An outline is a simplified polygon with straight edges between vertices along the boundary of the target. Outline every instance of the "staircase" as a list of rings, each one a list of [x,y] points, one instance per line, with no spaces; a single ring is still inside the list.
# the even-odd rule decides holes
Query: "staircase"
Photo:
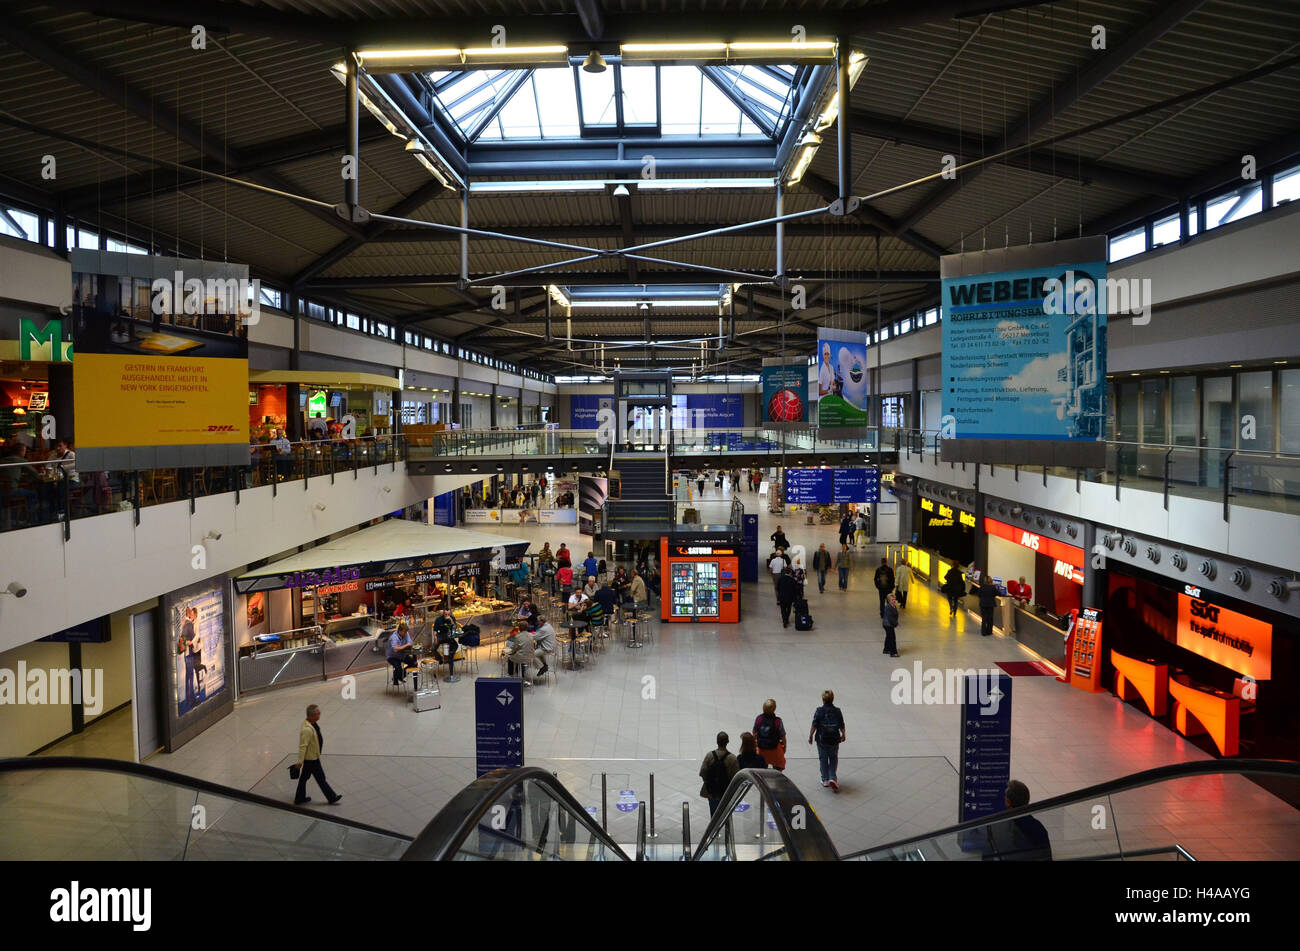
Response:
[[[643,454],[615,454],[614,466],[621,476],[621,499],[610,503],[611,516],[606,526],[610,537],[651,537],[670,532],[674,523],[673,502],[665,491],[667,462],[663,456],[647,456]]]

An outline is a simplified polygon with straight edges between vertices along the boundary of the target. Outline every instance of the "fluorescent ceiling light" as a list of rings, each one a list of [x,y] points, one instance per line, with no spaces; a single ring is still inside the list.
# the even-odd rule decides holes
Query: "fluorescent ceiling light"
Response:
[[[816,145],[809,144],[804,146],[801,150],[793,168],[786,182],[787,186],[792,186],[798,183],[801,179],[809,166],[816,151]]]
[[[785,51],[796,52],[812,50],[825,51],[833,51],[837,45],[833,40],[819,41],[805,41],[801,42],[789,40],[777,41],[735,42],[727,45],[729,50],[735,52],[770,51]]]
[[[568,47],[563,45],[542,45],[538,46],[469,48],[462,51],[468,57],[525,56],[543,56],[559,54],[564,55],[567,62],[568,54]]]
[[[647,298],[638,300],[628,299],[602,300],[573,300],[571,306],[575,308],[639,308],[643,303],[665,308],[678,307],[712,307],[718,304],[718,300],[694,299],[664,299]]]
[[[662,42],[660,43],[633,43],[621,45],[620,49],[623,54],[684,53],[725,52],[727,48],[726,42],[710,42],[690,43]]]
[[[552,284],[547,286],[547,290],[550,295],[560,306],[568,308],[571,304],[570,299],[561,288],[556,285]]]
[[[693,179],[558,180],[538,181],[502,181],[470,182],[470,193],[511,193],[577,191],[602,191],[609,185],[636,185],[639,190],[687,190],[741,188],[768,189],[776,187],[776,178],[701,178]]]

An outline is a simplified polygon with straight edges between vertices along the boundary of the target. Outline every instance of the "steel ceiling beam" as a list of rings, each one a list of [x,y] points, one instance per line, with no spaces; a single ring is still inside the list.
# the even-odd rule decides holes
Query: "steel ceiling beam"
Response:
[[[62,47],[36,32],[24,21],[9,16],[4,21],[2,34],[6,42],[57,72],[149,124],[177,138],[215,163],[242,166],[250,164],[240,150],[232,148],[192,124],[173,109],[158,104],[125,81],[124,77],[89,59],[84,52],[74,52]],[[277,190],[302,195],[302,189],[278,173],[264,168],[249,177]],[[303,211],[349,235],[359,234],[360,230],[324,208],[300,204]]]
[[[887,215],[863,202],[852,215],[867,222],[884,234],[895,238],[936,259],[948,252],[922,235],[910,229],[903,228]],[[802,182],[807,188],[820,197],[833,201],[838,198],[838,186],[816,174],[809,172],[804,175]]]
[[[389,230],[393,226],[387,222],[375,221],[360,235],[349,237],[295,275],[292,280],[292,284],[296,289],[373,239]],[[404,217],[415,212],[430,201],[446,192],[445,187],[434,178],[388,208],[383,214],[395,217]]]
[[[486,230],[509,229],[511,234],[540,240],[597,239],[617,240],[626,236],[621,225],[585,224],[569,224],[518,228],[505,224],[500,225],[480,224]],[[811,224],[792,222],[784,224],[786,237],[835,237],[859,239],[881,233],[879,228],[858,221],[846,222],[842,218],[833,225]],[[419,229],[402,229],[394,227],[372,243],[458,243],[460,237],[453,233]],[[672,237],[681,233],[683,225],[651,224],[640,222],[635,225],[635,233],[644,238]],[[718,237],[750,238],[775,236],[775,225],[768,224],[743,232],[732,232]],[[711,230],[732,226],[735,222],[698,223],[693,226]]]
[[[158,165],[153,168],[108,181],[69,188],[60,193],[71,211],[89,206],[114,204],[126,198],[155,198],[204,183],[205,179],[194,163],[183,163],[195,168],[194,174],[178,176],[175,166]],[[292,134],[260,145],[240,150],[246,166],[228,168],[225,173],[234,176],[245,176],[283,164],[343,153],[345,130],[343,124],[312,132]],[[362,134],[361,145],[370,145],[390,138],[390,134],[370,118],[368,111],[362,121],[373,127]]]
[[[301,285],[302,289],[342,288],[355,289],[401,287],[433,287],[449,289],[458,285],[458,274],[425,274],[419,275],[339,277],[317,278]],[[597,286],[620,285],[628,283],[623,271],[611,272],[568,272],[547,274],[542,281],[537,275],[503,279],[496,282],[505,286],[539,286],[544,283],[577,286]],[[877,283],[875,270],[845,270],[827,271],[792,268],[787,270],[790,282],[817,283]],[[639,283],[647,285],[701,283],[700,275],[691,271],[643,271]],[[940,278],[937,270],[896,270],[883,272],[879,279],[885,283],[914,283],[937,282]],[[765,271],[757,273],[766,279],[771,279],[771,273]]]
[[[1030,110],[1008,125],[1002,148],[1006,149],[1025,144],[1055,117],[1064,113],[1130,62],[1141,52],[1205,4],[1208,0],[1170,0],[1154,16],[1123,37],[1122,41],[1083,69],[1066,76]],[[962,188],[979,178],[982,173],[996,162],[959,173],[954,182],[942,181],[916,202],[900,218],[899,229],[907,230],[921,222]]]

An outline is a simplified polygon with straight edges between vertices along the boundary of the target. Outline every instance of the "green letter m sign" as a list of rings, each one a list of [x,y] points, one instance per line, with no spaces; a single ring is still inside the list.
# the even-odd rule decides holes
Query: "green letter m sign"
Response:
[[[72,360],[72,343],[63,343],[61,319],[50,319],[42,329],[37,327],[33,319],[23,317],[19,322],[19,359],[25,361],[67,362]]]

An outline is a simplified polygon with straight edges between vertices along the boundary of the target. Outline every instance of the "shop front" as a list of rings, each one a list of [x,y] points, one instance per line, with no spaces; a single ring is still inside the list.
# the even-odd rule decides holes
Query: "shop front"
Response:
[[[406,622],[417,644],[429,645],[433,618],[441,608],[449,608],[458,624],[475,623],[482,629],[485,644],[510,626],[515,608],[514,577],[519,573],[528,541],[397,519],[391,519],[241,575],[235,582],[235,614],[240,694],[378,668],[386,663],[379,637]]]
[[[307,439],[334,439],[351,427],[351,433],[343,438],[355,438],[378,434],[389,430],[393,392],[401,385],[398,379],[364,372],[257,370],[249,373],[249,415],[250,435],[256,442],[269,442],[280,431]]]
[[[1057,666],[1064,667],[1066,658],[1064,635],[1072,617],[1081,609],[1085,564],[1085,550],[1051,536],[986,517],[983,525],[988,544],[986,569],[1005,598],[1001,627]]]
[[[1300,619],[1206,588],[1126,565],[1108,569],[1105,610],[1107,642],[1102,653],[1101,684],[1216,754],[1295,759],[1300,747],[1300,682],[1295,645]]]
[[[963,571],[974,560],[976,519],[973,512],[950,501],[946,502],[932,496],[917,494],[915,498],[915,526],[913,534],[914,543],[907,549],[906,558],[914,576],[937,588],[943,584],[949,570],[954,566]]]

